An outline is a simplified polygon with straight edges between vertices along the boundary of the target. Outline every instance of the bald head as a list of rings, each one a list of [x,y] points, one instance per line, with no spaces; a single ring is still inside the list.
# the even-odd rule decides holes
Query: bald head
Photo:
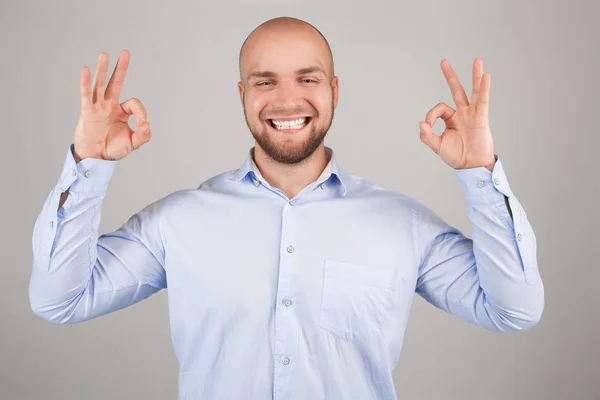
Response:
[[[300,40],[308,42],[315,47],[315,51],[321,53],[321,56],[325,58],[323,61],[326,72],[331,79],[334,75],[334,66],[332,53],[328,41],[318,29],[309,23],[299,19],[291,17],[277,17],[263,23],[254,29],[245,40],[241,47],[239,55],[239,69],[241,82],[246,80],[249,64],[257,64],[252,62],[251,55],[255,52],[260,53],[260,47],[266,45],[287,40]]]
[[[239,58],[240,78],[238,88],[247,124],[256,142],[258,153],[280,164],[298,164],[312,155],[319,149],[323,156],[323,140],[332,122],[334,111],[338,103],[339,79],[334,73],[332,52],[327,41],[315,27],[308,23],[295,18],[280,17],[266,21],[252,31],[241,47]]]

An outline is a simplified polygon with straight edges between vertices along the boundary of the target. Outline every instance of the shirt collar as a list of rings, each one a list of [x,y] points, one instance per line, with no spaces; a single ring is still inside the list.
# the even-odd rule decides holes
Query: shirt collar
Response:
[[[315,185],[319,185],[329,179],[333,175],[339,180],[343,190],[342,195],[344,197],[347,191],[348,177],[346,173],[339,168],[335,153],[330,147],[325,146],[325,151],[329,161],[320,176],[316,180]],[[253,158],[254,146],[248,150],[247,156],[240,168],[234,171],[231,177],[226,180],[231,181],[240,181],[250,174],[260,181],[265,182],[263,177],[256,165]]]

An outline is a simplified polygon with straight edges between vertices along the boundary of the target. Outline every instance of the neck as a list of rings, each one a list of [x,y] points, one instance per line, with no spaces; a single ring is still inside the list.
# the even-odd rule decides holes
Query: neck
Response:
[[[252,154],[254,162],[265,180],[273,187],[282,190],[290,200],[303,189],[319,177],[329,162],[331,154],[325,148],[324,144],[323,143],[307,158],[298,164],[284,164],[276,161],[269,157],[259,145],[255,144]]]

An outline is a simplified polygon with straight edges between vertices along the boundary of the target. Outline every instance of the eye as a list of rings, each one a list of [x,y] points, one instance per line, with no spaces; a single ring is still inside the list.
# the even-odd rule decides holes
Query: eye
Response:
[[[305,78],[301,80],[303,81],[301,82],[306,83],[317,83],[317,81],[311,78]]]
[[[267,81],[261,81],[263,82],[259,82],[255,85],[260,86],[266,86],[266,84],[271,84],[271,82]]]

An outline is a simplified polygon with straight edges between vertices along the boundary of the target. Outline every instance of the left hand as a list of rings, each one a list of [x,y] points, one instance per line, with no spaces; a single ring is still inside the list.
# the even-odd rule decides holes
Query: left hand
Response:
[[[492,171],[495,161],[493,140],[489,124],[489,97],[491,74],[488,72],[483,75],[483,60],[475,59],[473,66],[473,81],[471,99],[470,103],[467,97],[465,91],[453,69],[447,60],[442,60],[441,67],[452,94],[453,99],[456,105],[456,110],[442,102],[433,107],[426,115],[425,120],[419,122],[421,141],[430,147],[447,164],[456,169],[462,169],[484,167]],[[432,128],[438,118],[444,119],[445,129],[441,136],[434,134]]]

